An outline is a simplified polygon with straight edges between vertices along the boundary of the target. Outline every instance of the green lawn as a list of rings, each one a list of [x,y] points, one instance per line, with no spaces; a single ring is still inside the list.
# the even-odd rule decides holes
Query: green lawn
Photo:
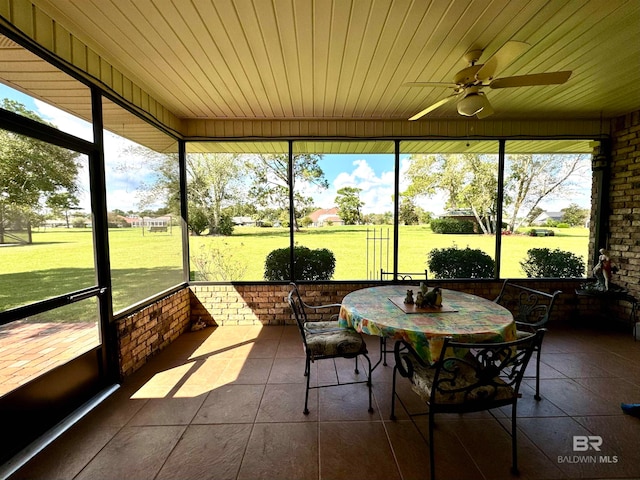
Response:
[[[369,248],[369,272],[367,272],[367,226],[338,226],[304,229],[295,236],[296,243],[311,248],[330,248],[336,257],[335,280],[379,278],[380,258],[377,254],[374,263],[371,242]],[[478,248],[495,257],[495,237],[486,235],[448,235],[434,234],[428,226],[399,226],[399,271],[418,272],[426,268],[427,254],[431,249],[455,246],[461,248]],[[286,229],[237,227],[232,237],[191,237],[190,247],[192,255],[200,250],[202,245],[210,245],[220,248],[224,247],[241,252],[248,265],[244,280],[263,280],[264,258],[272,249],[287,247],[290,233]],[[518,263],[525,258],[530,248],[558,248],[572,252],[586,260],[588,253],[588,228],[572,228],[568,229],[555,229],[555,237],[530,237],[526,235],[507,235],[502,237],[502,254],[501,277],[525,277]],[[389,227],[389,266],[392,267],[393,229]],[[387,236],[387,227],[383,227],[382,234],[378,226],[377,236]],[[382,266],[386,267],[386,245],[383,249]]]
[[[90,229],[50,229],[33,234],[34,245],[0,247],[0,310],[27,304],[79,289],[95,285],[95,276],[92,235]],[[179,228],[173,227],[172,233],[142,233],[140,229],[112,229],[109,233],[113,287],[114,310],[119,310],[180,282],[182,278],[181,233]],[[372,248],[369,241],[369,269],[367,273],[367,226],[337,226],[306,229],[296,234],[296,243],[311,248],[328,247],[336,256],[335,280],[359,280],[379,277],[380,257],[377,249],[374,263]],[[288,229],[237,227],[231,237],[190,237],[190,253],[196,256],[202,247],[214,246],[233,255],[236,261],[244,263],[247,269],[242,280],[263,281],[264,259],[272,249],[288,247],[289,235]],[[399,232],[399,271],[422,271],[426,266],[427,253],[432,249],[453,246],[479,248],[494,257],[494,237],[482,235],[441,235],[432,233],[428,226],[401,226]],[[555,229],[555,237],[531,237],[524,235],[502,236],[502,277],[524,277],[519,265],[529,248],[539,247],[558,248],[572,252],[586,260],[588,253],[588,230],[583,228]],[[390,256],[393,246],[393,228],[388,228]],[[377,230],[377,235],[387,234],[387,226]],[[383,254],[382,266],[386,268],[386,261]],[[73,318],[73,314],[66,313],[65,317]],[[386,244],[382,252],[386,255]]]

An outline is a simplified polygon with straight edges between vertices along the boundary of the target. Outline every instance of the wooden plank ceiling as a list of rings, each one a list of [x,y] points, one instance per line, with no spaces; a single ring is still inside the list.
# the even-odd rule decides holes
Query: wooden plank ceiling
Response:
[[[421,88],[402,86],[405,82],[428,81],[449,82],[466,64],[462,55],[472,49],[483,49],[482,62],[510,40],[525,41],[532,46],[498,75],[505,76],[568,70],[574,73],[565,85],[484,90],[496,112],[492,119],[611,118],[640,109],[640,43],[637,38],[640,21],[640,3],[636,0],[349,0],[34,0],[34,4],[135,82],[180,119],[336,119],[403,120],[451,93],[447,88]],[[427,115],[425,119],[456,118],[454,102]]]

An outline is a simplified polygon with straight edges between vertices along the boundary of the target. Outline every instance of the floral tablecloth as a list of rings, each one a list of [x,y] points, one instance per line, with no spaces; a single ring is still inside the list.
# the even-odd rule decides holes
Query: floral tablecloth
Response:
[[[406,295],[407,287],[395,285],[367,288],[355,291],[344,297],[339,316],[341,326],[352,327],[363,334],[383,336],[396,340],[403,339],[413,345],[419,355],[427,362],[432,364],[438,360],[445,337],[452,337],[455,341],[472,342],[492,342],[511,341],[516,339],[516,329],[512,314],[505,308],[489,300],[473,295],[452,290],[442,290],[442,304],[449,311],[429,313],[406,313],[397,305]],[[414,287],[414,294],[419,289]]]

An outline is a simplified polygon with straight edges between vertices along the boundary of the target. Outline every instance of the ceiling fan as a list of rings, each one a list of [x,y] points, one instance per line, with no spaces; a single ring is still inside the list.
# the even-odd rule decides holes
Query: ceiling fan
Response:
[[[482,89],[486,87],[493,89],[532,86],[564,84],[573,72],[565,71],[496,78],[499,73],[530,47],[526,42],[510,41],[504,45],[492,56],[482,64],[478,62],[483,52],[482,50],[472,50],[466,53],[463,58],[467,61],[468,66],[457,73],[454,78],[453,83],[439,82],[415,82],[405,83],[404,86],[419,87],[445,87],[454,89],[454,93],[431,105],[410,118],[410,121],[416,120],[444,105],[457,99],[457,111],[461,115],[470,117],[476,115],[480,119],[495,113]]]

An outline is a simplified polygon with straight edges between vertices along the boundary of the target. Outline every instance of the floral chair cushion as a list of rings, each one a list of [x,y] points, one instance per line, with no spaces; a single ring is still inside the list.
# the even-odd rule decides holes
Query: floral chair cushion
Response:
[[[438,387],[435,393],[435,403],[440,404],[446,404],[451,405],[488,402],[512,399],[516,392],[499,377],[483,380],[478,377],[478,370],[464,360],[446,359],[447,365],[443,366],[439,379]],[[427,403],[431,402],[431,397],[436,367],[425,366],[413,361],[414,371],[411,380],[413,390]]]
[[[308,352],[312,360],[316,358],[339,356],[353,356],[367,352],[365,343],[361,335],[354,330],[350,329],[341,328],[337,326],[337,322],[307,322],[304,326],[306,334],[306,341]]]

